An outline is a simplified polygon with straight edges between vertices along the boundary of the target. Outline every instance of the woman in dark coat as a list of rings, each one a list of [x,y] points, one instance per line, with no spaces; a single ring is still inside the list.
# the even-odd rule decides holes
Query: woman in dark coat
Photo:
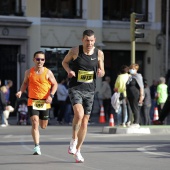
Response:
[[[143,103],[144,95],[144,89],[143,78],[141,74],[137,73],[138,69],[139,69],[139,65],[137,64],[131,64],[129,68],[129,73],[132,75],[129,78],[129,79],[126,86],[127,96],[133,114],[133,118],[134,118],[133,123],[130,127],[138,128],[141,126],[139,125],[140,119],[140,110]]]

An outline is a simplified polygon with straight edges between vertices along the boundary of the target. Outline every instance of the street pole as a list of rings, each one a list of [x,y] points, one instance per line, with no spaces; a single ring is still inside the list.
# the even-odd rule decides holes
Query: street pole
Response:
[[[135,46],[135,42],[136,38],[144,38],[144,33],[142,33],[141,34],[140,29],[144,29],[145,25],[139,22],[143,20],[144,16],[143,14],[138,14],[133,12],[132,14],[131,12],[130,19],[130,32],[131,48],[131,64],[135,63],[135,50],[136,52]]]
[[[131,64],[135,63],[135,15],[137,15],[133,12],[132,14],[131,12],[130,19],[130,33],[131,39],[130,37],[131,41]]]
[[[166,8],[167,6],[166,11],[166,43],[165,58],[165,70],[167,74],[168,68],[168,53],[169,39],[169,0],[167,0],[166,3]]]
[[[135,63],[135,40],[133,41],[131,41],[131,64]]]

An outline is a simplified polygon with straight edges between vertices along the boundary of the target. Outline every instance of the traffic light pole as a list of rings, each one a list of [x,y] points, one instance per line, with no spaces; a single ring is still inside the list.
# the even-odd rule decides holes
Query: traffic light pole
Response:
[[[140,24],[139,22],[144,18],[144,15],[142,14],[138,14],[133,12],[132,14],[131,12],[130,19],[130,34],[131,38],[130,36],[131,42],[131,64],[135,63],[135,42],[136,38],[144,38],[144,33],[142,33],[137,30],[142,29],[144,29],[144,24]]]
[[[130,22],[131,20],[130,24],[130,28],[131,42],[131,64],[135,63],[135,13],[132,13],[130,16]]]
[[[131,41],[131,64],[135,63],[135,40],[133,41]]]

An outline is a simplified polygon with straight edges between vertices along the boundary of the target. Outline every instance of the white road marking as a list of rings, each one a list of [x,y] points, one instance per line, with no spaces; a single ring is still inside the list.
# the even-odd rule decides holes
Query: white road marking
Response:
[[[59,158],[55,156],[56,157],[46,154],[42,153],[44,154],[40,156],[44,156],[52,159],[61,161],[66,162],[70,162],[68,160]],[[22,137],[21,139],[20,137],[20,142],[21,146],[27,150],[32,151],[33,151],[33,149],[29,147],[26,145],[25,145],[24,141],[26,140]],[[87,169],[96,170],[103,170],[98,168],[97,169],[92,167],[86,166],[81,163],[76,164],[74,165],[73,163],[74,166],[78,166],[83,167]],[[67,138],[57,138],[57,140],[65,139],[69,139]],[[26,141],[28,141],[27,139]]]
[[[154,152],[157,151],[156,147],[157,149],[159,147],[160,148],[165,146],[169,146],[170,144],[161,144],[163,145],[160,144],[158,145],[152,145],[139,148],[137,148],[137,150],[144,153],[153,155],[162,156],[169,157],[170,155],[170,153],[163,152],[159,153],[161,152]],[[153,152],[151,152],[152,150]]]
[[[14,135],[5,135],[4,138],[10,138]]]

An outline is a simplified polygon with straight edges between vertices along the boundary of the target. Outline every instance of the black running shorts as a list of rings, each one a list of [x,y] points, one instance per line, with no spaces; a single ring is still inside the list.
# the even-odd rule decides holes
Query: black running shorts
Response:
[[[73,87],[74,88],[69,88],[68,93],[69,91],[69,97],[73,107],[76,104],[82,104],[84,109],[84,113],[87,115],[91,114],[93,104],[94,98],[94,92],[82,91],[78,90]]]
[[[28,112],[30,117],[33,117],[31,116],[35,115],[39,116],[39,119],[44,120],[48,120],[49,116],[49,109],[45,110],[34,110],[32,106],[28,106]]]

